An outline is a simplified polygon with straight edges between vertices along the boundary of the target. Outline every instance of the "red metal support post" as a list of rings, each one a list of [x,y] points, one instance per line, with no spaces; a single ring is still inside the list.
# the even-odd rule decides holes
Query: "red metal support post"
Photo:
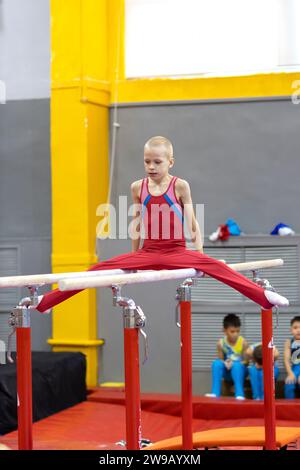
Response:
[[[139,354],[139,328],[130,328],[124,327],[124,352],[125,374],[125,391],[126,413],[126,442],[127,450],[139,450],[141,442],[141,411],[140,388]]]
[[[191,301],[180,301],[180,308],[181,330],[181,389],[182,411],[182,442],[184,450],[193,450],[193,415],[192,392],[192,345],[191,322]]]
[[[262,337],[263,359],[264,394],[264,408],[265,430],[265,450],[276,450],[276,421],[275,398],[274,364],[273,341],[272,309],[266,310],[262,309],[261,314]]]
[[[14,310],[17,314],[16,336],[17,346],[17,402],[18,406],[17,410],[18,416],[18,446],[19,450],[32,450],[33,446],[32,427],[33,429],[32,418],[32,372],[31,349],[31,339],[30,316],[29,308],[24,307],[20,307]]]

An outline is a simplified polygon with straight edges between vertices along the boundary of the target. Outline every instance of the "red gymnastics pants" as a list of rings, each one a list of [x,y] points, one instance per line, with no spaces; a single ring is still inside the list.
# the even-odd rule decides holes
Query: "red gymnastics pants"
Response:
[[[241,274],[235,271],[222,262],[208,256],[197,251],[188,250],[184,247],[178,247],[166,249],[160,247],[160,251],[151,249],[147,249],[141,248],[135,252],[127,253],[114,257],[105,261],[100,262],[88,269],[88,271],[103,270],[111,269],[146,270],[178,269],[183,268],[194,268],[226,284],[235,289],[256,303],[267,309],[272,308],[272,304],[267,299],[264,294],[264,289],[258,286],[253,282]],[[69,298],[82,290],[62,291],[55,289],[45,294],[38,307],[38,311],[43,312]]]

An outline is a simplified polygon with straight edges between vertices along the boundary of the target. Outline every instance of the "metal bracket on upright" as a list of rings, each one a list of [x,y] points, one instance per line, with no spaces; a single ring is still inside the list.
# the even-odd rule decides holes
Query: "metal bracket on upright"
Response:
[[[254,270],[252,271],[253,277],[253,282],[254,282],[259,286],[267,290],[271,291],[276,292],[276,290],[271,284],[268,279],[265,278],[261,278],[258,270]],[[276,326],[275,328],[277,329],[279,325],[279,308],[278,306],[274,306],[273,309],[275,310],[276,318]]]
[[[175,297],[178,302],[175,309],[175,319],[176,325],[179,329],[181,326],[179,318],[180,314],[179,310],[180,302],[183,301],[191,301],[191,287],[195,284],[195,280],[191,278],[187,278],[177,287],[176,292],[176,297]]]
[[[143,329],[146,324],[146,317],[143,311],[140,306],[136,305],[133,299],[126,297],[121,296],[121,287],[117,285],[112,285],[113,299],[113,306],[121,306],[123,309],[123,328],[138,328],[140,333],[143,338],[144,348],[144,352],[143,365],[148,358],[148,340],[147,335]]]
[[[27,306],[17,305],[13,310],[10,315],[8,322],[9,325],[12,329],[8,337],[7,359],[9,363],[13,363],[14,361],[12,357],[12,338],[16,331],[16,328],[26,328],[30,327],[30,310]]]
[[[12,357],[12,338],[16,331],[16,328],[26,328],[30,327],[30,311],[35,308],[38,304],[38,285],[35,285],[26,287],[29,289],[29,296],[21,299],[19,303],[12,311],[8,320],[8,323],[12,330],[9,334],[8,339],[7,358],[8,362],[13,363],[14,361]]]
[[[268,279],[262,278],[260,277],[259,272],[258,270],[254,270],[252,271],[253,275],[253,282],[254,282],[261,287],[262,287],[267,290],[274,291],[275,293],[275,289],[271,284]]]

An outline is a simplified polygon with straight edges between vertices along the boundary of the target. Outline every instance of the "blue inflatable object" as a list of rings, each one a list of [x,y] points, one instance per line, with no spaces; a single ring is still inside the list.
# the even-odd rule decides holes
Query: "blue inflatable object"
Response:
[[[241,231],[237,223],[232,219],[228,219],[226,223],[226,224],[228,227],[229,231],[232,236],[239,236],[241,233]]]
[[[280,224],[277,224],[270,234],[273,235],[279,235],[280,233],[280,229],[287,229],[287,233],[288,232],[294,233],[290,226],[287,225],[283,223],[278,223]]]

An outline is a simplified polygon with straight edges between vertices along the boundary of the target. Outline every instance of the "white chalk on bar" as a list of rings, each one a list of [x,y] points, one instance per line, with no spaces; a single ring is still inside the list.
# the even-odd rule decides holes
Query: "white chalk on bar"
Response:
[[[176,279],[191,277],[202,277],[203,273],[193,268],[183,268],[185,269],[163,270],[151,271],[145,272],[141,271],[136,273],[113,275],[108,275],[91,278],[82,277],[77,279],[64,279],[59,282],[59,289],[62,291],[77,289],[81,289],[97,287],[109,287],[114,284],[119,285],[140,283],[153,282]],[[283,260],[279,259],[274,260],[266,260],[254,262],[230,264],[228,266],[237,271],[244,271],[274,267],[283,265]]]

